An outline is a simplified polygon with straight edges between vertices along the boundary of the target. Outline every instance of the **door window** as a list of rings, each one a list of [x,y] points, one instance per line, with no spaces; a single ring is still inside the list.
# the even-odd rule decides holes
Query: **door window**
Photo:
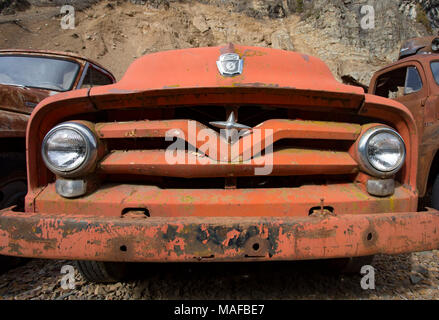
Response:
[[[401,68],[391,71],[380,76],[377,80],[375,91],[375,94],[384,97],[394,99],[414,93],[419,92],[422,88],[423,84],[419,73],[416,67],[412,66]]]

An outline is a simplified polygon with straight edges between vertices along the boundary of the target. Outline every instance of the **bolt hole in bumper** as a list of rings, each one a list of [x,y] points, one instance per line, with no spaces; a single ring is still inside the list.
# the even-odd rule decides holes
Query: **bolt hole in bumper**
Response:
[[[60,259],[112,261],[150,262],[228,261],[273,260],[299,260],[362,256],[380,253],[395,254],[406,252],[431,250],[439,247],[439,211],[430,209],[423,212],[408,212],[373,214],[359,214],[298,217],[171,217],[125,218],[73,215],[38,214],[14,212],[9,208],[0,211],[0,254],[16,256]]]

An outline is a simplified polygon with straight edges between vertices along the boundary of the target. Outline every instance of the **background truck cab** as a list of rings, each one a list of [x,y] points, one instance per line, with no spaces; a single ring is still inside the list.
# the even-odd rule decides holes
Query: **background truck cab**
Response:
[[[439,209],[439,155],[438,151],[439,147],[439,76],[439,37],[412,38],[402,45],[399,60],[375,73],[370,84],[369,93],[384,97],[393,99],[405,105],[412,113],[417,124],[419,141],[419,160],[417,186],[420,198],[420,206],[428,206]]]

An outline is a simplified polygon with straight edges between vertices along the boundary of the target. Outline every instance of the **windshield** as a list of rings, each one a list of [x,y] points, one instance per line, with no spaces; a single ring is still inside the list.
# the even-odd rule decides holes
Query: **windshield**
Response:
[[[40,56],[39,57],[22,55],[24,56],[0,56],[0,84],[12,85],[37,88],[59,91],[64,91],[71,90],[75,80],[79,68],[79,64],[74,62],[65,60]]]

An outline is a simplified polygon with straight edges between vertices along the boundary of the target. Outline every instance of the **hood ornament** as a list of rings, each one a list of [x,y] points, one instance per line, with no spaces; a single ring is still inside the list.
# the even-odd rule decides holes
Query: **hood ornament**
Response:
[[[239,75],[242,73],[243,69],[243,60],[241,59],[240,58],[238,54],[234,53],[227,53],[220,55],[219,59],[217,62],[217,66],[221,75],[226,76],[232,76]]]
[[[222,132],[225,132],[226,140],[229,141],[232,137],[233,133],[237,134],[238,133],[242,130],[252,130],[252,128],[245,125],[240,124],[236,122],[234,112],[231,112],[227,120],[228,121],[225,121],[209,122],[209,124],[217,128],[223,129]],[[236,140],[232,139],[232,142]]]

